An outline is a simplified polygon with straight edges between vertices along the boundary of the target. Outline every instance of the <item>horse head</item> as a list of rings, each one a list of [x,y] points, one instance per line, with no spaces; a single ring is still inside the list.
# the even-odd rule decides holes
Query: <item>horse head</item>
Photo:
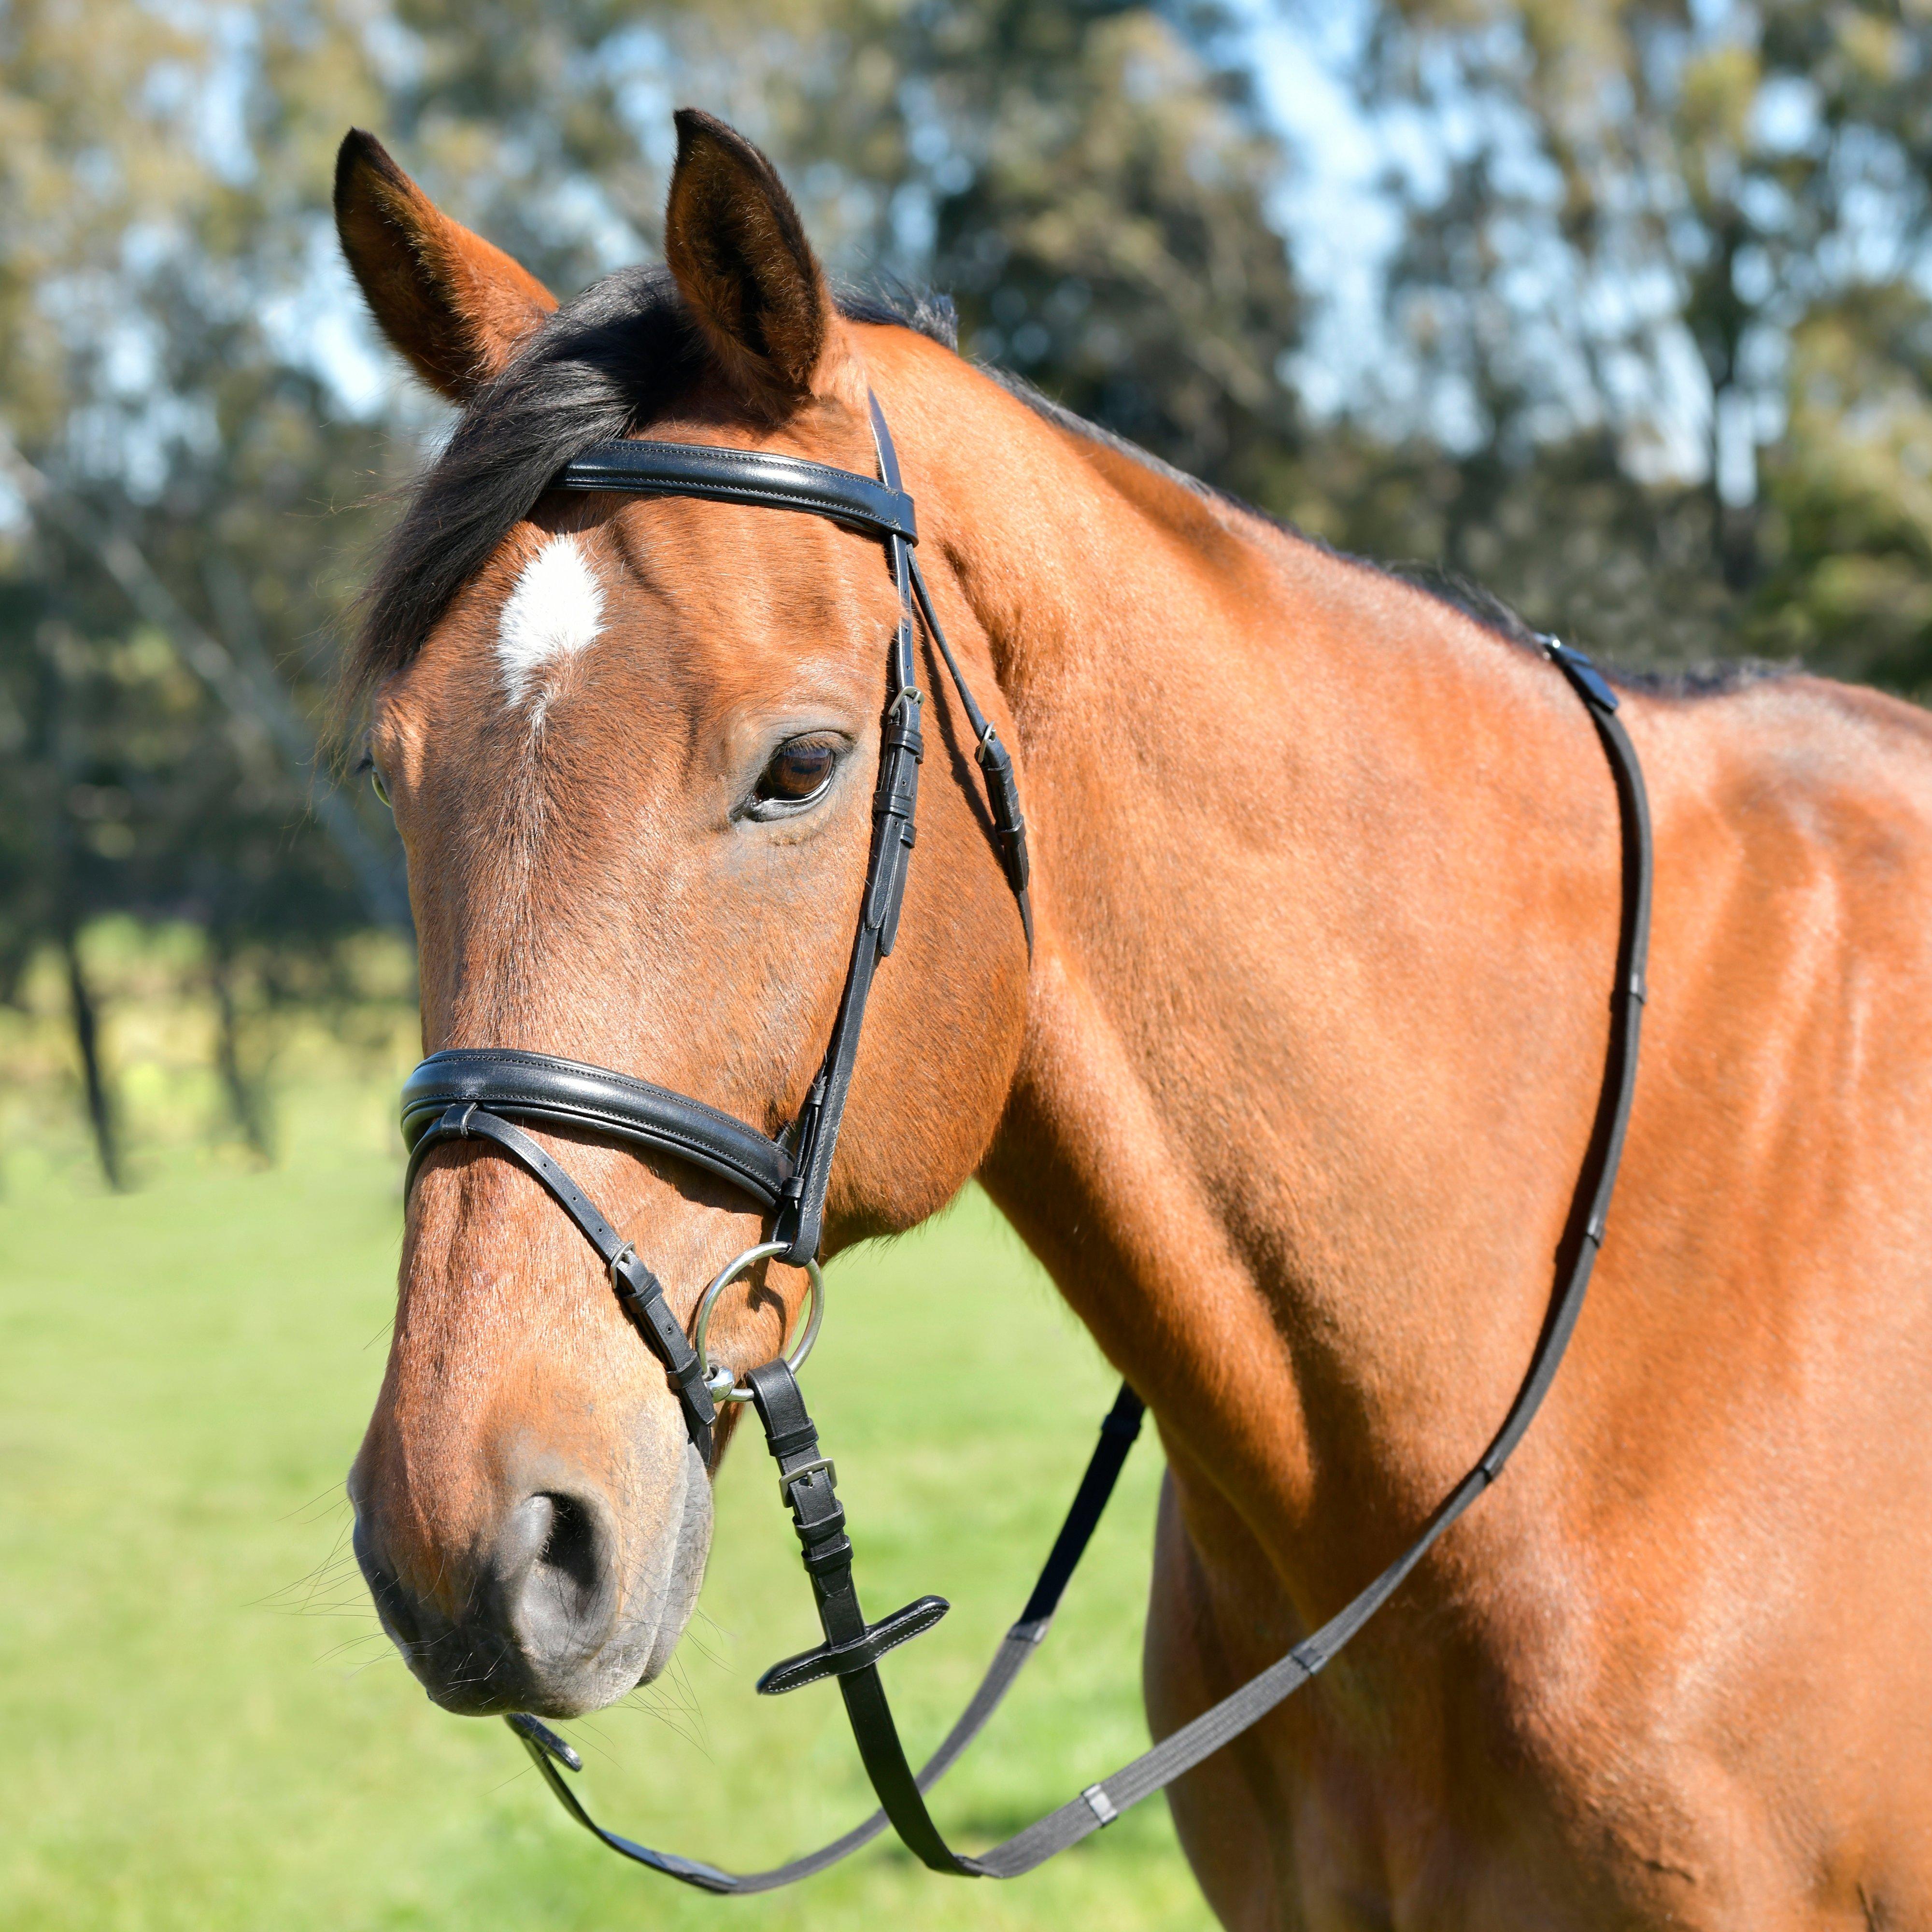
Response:
[[[912,424],[946,424],[949,460],[970,455],[973,374],[939,342],[835,303],[792,203],[764,156],[719,122],[682,113],[661,267],[618,273],[562,305],[518,264],[442,214],[367,135],[344,143],[335,201],[344,249],[382,332],[461,417],[402,518],[375,576],[349,685],[368,705],[370,754],[405,846],[420,944],[424,1047],[533,1050],[640,1076],[777,1136],[804,1103],[838,1010],[866,874],[898,594],[880,544],[828,520],[723,502],[556,490],[557,470],[597,442],[628,436],[764,450],[873,475],[868,388]],[[460,1140],[430,1153],[410,1200],[392,1348],[351,1484],[356,1552],[386,1628],[434,1699],[451,1710],[572,1714],[606,1705],[663,1670],[694,1605],[710,1544],[711,1473],[692,1444],[676,1400],[583,1238],[524,1171]],[[898,946],[872,1000],[826,1206],[824,1250],[914,1224],[950,1199],[980,1162],[1000,1120],[1024,1030],[1028,952],[971,766],[972,740],[927,661],[926,791]],[[680,1323],[716,1269],[763,1238],[758,1205],[698,1167],[589,1136],[536,1129],[659,1278]],[[766,1264],[725,1298],[710,1330],[710,1358],[741,1372],[777,1356],[800,1317],[804,1273]],[[946,562],[944,491],[920,495],[928,576],[960,658],[1007,736],[988,632]],[[920,450],[908,441],[908,483],[923,492]]]

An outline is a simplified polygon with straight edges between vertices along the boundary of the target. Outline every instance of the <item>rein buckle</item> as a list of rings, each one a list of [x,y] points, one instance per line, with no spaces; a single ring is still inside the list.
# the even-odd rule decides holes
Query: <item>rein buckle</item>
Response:
[[[836,1466],[831,1458],[819,1457],[804,1463],[781,1476],[778,1486],[780,1502],[788,1508],[794,1507],[791,1492],[794,1486],[823,1471],[831,1488],[836,1489]]]

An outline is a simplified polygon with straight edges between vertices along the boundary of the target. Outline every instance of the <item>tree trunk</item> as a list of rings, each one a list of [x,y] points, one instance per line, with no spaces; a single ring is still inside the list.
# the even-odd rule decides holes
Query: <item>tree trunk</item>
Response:
[[[242,1065],[238,1013],[234,994],[233,961],[226,951],[217,950],[211,971],[219,1020],[218,1055],[219,1067],[235,1120],[249,1149],[266,1164],[272,1160],[272,1152],[260,1085],[248,1079]]]
[[[62,934],[75,1037],[82,1060],[87,1108],[101,1170],[110,1189],[124,1192],[125,1184],[115,1120],[100,1057],[98,1012],[80,953],[77,932],[70,926]]]

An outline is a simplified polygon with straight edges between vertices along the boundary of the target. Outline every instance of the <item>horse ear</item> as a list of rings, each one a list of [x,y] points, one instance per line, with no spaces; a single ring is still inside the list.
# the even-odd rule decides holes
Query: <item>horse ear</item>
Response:
[[[372,135],[352,128],[339,149],[334,191],[334,216],[344,254],[382,332],[434,390],[460,404],[503,368],[519,346],[558,305],[555,297],[514,260],[441,212]]]
[[[680,145],[668,199],[664,246],[667,262],[726,376],[748,401],[774,416],[783,416],[812,392],[836,330],[836,317],[824,278],[794,204],[766,155],[736,130],[703,112],[685,108],[674,116]]]

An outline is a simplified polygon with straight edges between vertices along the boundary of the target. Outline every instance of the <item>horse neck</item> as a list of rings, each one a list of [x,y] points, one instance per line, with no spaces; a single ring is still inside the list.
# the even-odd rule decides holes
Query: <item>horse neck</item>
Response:
[[[952,436],[938,542],[988,635],[1018,728],[1040,886],[1040,935],[1023,1062],[982,1178],[1114,1362],[1151,1406],[1178,1471],[1204,1474],[1317,1599],[1331,1586],[1285,1552],[1318,1544],[1342,1580],[1363,1562],[1344,1525],[1417,1522],[1483,1449],[1528,1359],[1598,1098],[1618,926],[1618,828],[1612,784],[1585,715],[1552,669],[1435,600],[1049,424],[1000,396],[995,453]]]

